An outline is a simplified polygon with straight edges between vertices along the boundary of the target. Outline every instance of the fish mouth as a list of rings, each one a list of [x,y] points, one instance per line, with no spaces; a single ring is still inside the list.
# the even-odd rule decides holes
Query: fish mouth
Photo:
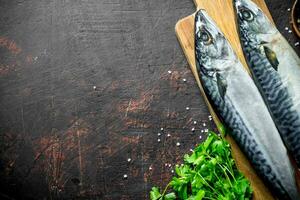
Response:
[[[251,1],[247,0],[233,0],[233,2],[235,6],[237,9],[245,6],[248,6]]]
[[[233,0],[233,4],[236,11],[237,17],[238,15],[241,19],[242,17],[242,10],[248,7],[249,7],[249,2],[247,2],[243,0]]]
[[[196,28],[198,28],[213,27],[212,29],[214,29],[211,31],[215,31],[220,32],[219,28],[217,28],[217,26],[215,22],[213,20],[209,15],[206,10],[202,9],[201,9],[197,11],[195,16]]]
[[[216,24],[215,24],[206,11],[207,10],[201,9],[199,10],[198,10],[195,16],[195,32],[196,36],[199,36],[199,32],[206,30],[206,31],[211,33],[212,34],[220,33],[220,31]]]
[[[257,7],[251,0],[233,0],[233,3],[237,13],[240,14],[241,14],[241,11],[246,8],[252,11],[256,11],[257,10],[256,6]]]
[[[207,70],[211,71],[222,70],[226,70],[236,59],[235,55],[232,50],[223,34],[216,24],[204,9],[198,11],[195,15],[195,48],[196,58],[199,63],[200,70]],[[221,68],[217,67],[221,64],[222,66]],[[227,67],[226,63],[230,63]]]
[[[196,21],[195,25],[196,29],[195,28],[196,32],[201,29],[206,25],[207,25],[207,17],[204,15],[207,15],[206,11],[203,9],[199,9],[201,10],[198,10],[195,16],[195,23]]]
[[[273,34],[277,32],[276,27],[274,30],[274,27],[268,18],[263,11],[257,4],[250,0],[232,0],[235,11],[236,17],[237,23],[238,21],[238,26],[248,29],[252,31],[256,34],[269,35]]]
[[[243,3],[241,0],[233,0],[233,3],[237,11],[240,11],[238,10],[242,7]]]
[[[256,4],[253,1],[249,0],[233,0],[233,4],[235,8],[237,13],[240,14],[243,9],[247,8],[247,9],[252,11],[253,12],[257,12],[258,8]]]

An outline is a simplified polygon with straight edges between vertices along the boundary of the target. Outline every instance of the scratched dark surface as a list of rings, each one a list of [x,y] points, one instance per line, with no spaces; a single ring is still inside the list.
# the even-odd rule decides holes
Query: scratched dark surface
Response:
[[[165,185],[172,174],[170,169],[164,163],[179,164],[183,154],[200,142],[201,129],[216,129],[212,122],[208,120],[209,113],[201,96],[175,36],[174,27],[177,20],[194,12],[194,3],[190,0],[72,0],[27,1],[17,0],[0,0],[0,199],[147,199],[150,188],[154,185]],[[292,1],[275,0],[269,7],[279,28],[292,44],[296,42],[296,37],[283,29],[289,25],[287,8],[291,7]],[[128,179],[123,179],[124,174],[128,175]],[[190,131],[192,127],[196,128],[195,132]],[[176,146],[177,141],[182,145]],[[195,126],[193,120],[198,122]],[[187,105],[191,110],[186,110]],[[164,131],[159,131],[162,126]],[[131,157],[131,162],[126,161]]]

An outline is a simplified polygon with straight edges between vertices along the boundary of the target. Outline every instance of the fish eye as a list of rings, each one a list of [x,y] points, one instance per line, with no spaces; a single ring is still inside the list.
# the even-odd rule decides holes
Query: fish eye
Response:
[[[206,45],[208,45],[212,43],[212,39],[211,35],[208,31],[204,30],[202,32],[201,30],[200,37],[201,41]]]
[[[254,15],[253,12],[248,9],[243,9],[241,10],[242,18],[247,21],[252,21],[254,19]]]

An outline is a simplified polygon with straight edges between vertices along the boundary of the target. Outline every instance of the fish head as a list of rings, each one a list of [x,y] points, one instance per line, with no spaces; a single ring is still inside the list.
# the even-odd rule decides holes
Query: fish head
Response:
[[[210,18],[205,10],[199,10],[195,16],[195,45],[196,63],[198,72],[208,75],[212,76],[216,72],[220,72],[225,71],[232,66],[233,62],[237,62],[237,58],[229,43],[220,30],[211,18]]]
[[[233,0],[234,4],[235,11],[237,16],[237,21],[240,31],[243,35],[246,31],[248,35],[267,35],[272,34],[277,31],[272,23],[259,7],[253,2],[250,0]]]

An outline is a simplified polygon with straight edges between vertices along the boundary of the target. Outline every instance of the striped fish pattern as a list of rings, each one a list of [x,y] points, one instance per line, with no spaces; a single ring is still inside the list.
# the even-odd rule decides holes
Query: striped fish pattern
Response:
[[[282,138],[287,148],[300,168],[300,108],[298,108],[300,101],[298,94],[300,94],[300,70],[299,59],[295,54],[274,26],[257,6],[249,0],[234,0],[237,15],[238,29],[240,34],[240,38],[244,54],[256,84],[260,91],[271,113]],[[292,70],[288,72],[286,68],[290,66]]]
[[[252,164],[254,168],[260,176],[267,184],[272,191],[281,199],[285,199],[290,200],[299,199],[299,197],[294,176],[294,170],[289,160],[286,149],[281,139],[277,129],[260,94],[253,81],[236,56],[228,42],[212,20],[204,10],[200,10],[196,13],[195,20],[195,51],[197,71],[202,85],[211,103],[227,127],[231,129],[230,133]]]

